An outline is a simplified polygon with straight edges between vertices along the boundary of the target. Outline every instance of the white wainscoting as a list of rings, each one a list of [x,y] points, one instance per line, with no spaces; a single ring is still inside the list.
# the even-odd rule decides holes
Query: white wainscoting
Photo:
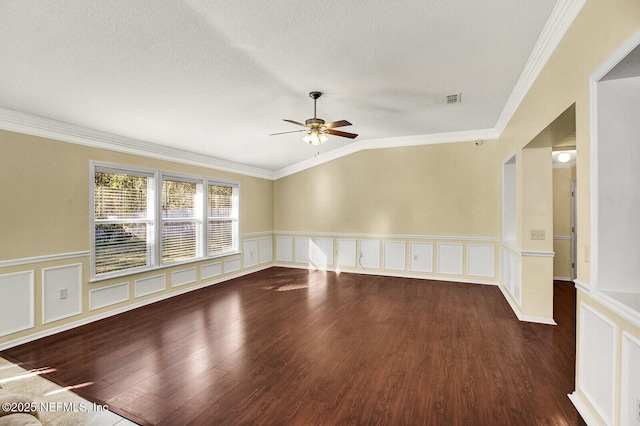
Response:
[[[521,262],[519,257],[515,253],[504,247],[500,247],[499,252],[499,279],[519,306],[521,305],[521,282],[520,278],[521,272]]]
[[[295,262],[300,263],[304,263],[308,264],[310,260],[309,254],[310,244],[310,239],[306,237],[295,237]]]
[[[342,266],[345,267],[356,267],[356,259],[357,261],[356,253],[357,241],[354,239],[337,239],[337,245],[338,267]]]
[[[78,315],[82,313],[82,264],[73,264],[58,267],[44,268],[42,271],[42,276],[43,324]],[[66,290],[66,298],[63,298],[61,293]]]
[[[638,418],[638,413],[640,402],[640,341],[626,332],[622,332],[621,376],[622,380],[621,387],[621,415],[620,424],[625,425],[640,425],[640,418]]]
[[[224,273],[226,274],[237,271],[241,269],[241,260],[238,258],[234,259],[224,260]]]
[[[34,327],[35,320],[34,297],[34,270],[19,272],[0,275],[0,336],[6,335]]]
[[[360,260],[359,262],[362,267],[366,269],[380,269],[380,240],[360,240]]]
[[[89,309],[94,310],[124,302],[129,300],[129,290],[130,286],[129,282],[126,282],[95,289],[89,290]]]
[[[133,274],[117,284],[95,283],[83,281],[83,270],[89,263],[89,252],[66,253],[0,261],[0,268],[9,267],[22,269],[0,274],[0,350],[15,346],[165,299],[267,268],[273,265],[274,237],[270,231],[241,236],[245,240],[258,240],[258,247],[248,245],[258,257],[261,265],[245,268],[242,264],[242,257],[236,254],[227,260],[223,257],[190,264],[177,265],[157,271],[155,276],[145,276]],[[292,240],[289,236],[289,253],[292,253],[293,245]],[[49,267],[52,261],[59,262],[57,267]],[[171,288],[168,288],[167,279],[171,279]],[[18,338],[10,335],[22,332]],[[89,299],[84,303],[85,294]]]
[[[332,266],[334,262],[334,244],[332,238],[315,238],[311,244],[310,253],[310,260],[313,266],[321,270],[325,270]]]
[[[171,272],[171,286],[176,287],[196,282],[197,280],[196,267],[177,271]]]
[[[269,237],[263,237],[259,238],[259,262],[260,264],[272,262],[273,260],[273,239],[270,235]]]
[[[395,270],[402,271],[406,270],[406,246],[405,242],[399,241],[385,241],[383,245],[384,247],[384,269],[391,270]]]
[[[414,272],[433,273],[433,267],[434,247],[433,243],[416,242],[410,244],[410,271]]]
[[[276,239],[276,260],[279,261],[289,262],[293,261],[293,237],[283,236],[278,236]]]
[[[134,293],[136,298],[163,291],[166,289],[166,275],[162,274],[146,278],[135,280],[134,287]]]
[[[252,239],[250,240],[244,240],[243,245],[243,264],[245,268],[254,266],[258,265],[259,261],[259,239]]]
[[[467,244],[467,258],[468,266],[467,275],[487,277],[493,278],[495,275],[495,249],[493,245],[475,244]]]
[[[577,385],[606,424],[614,424],[615,402],[615,396],[617,329],[616,324],[599,312],[582,302],[579,306],[579,328],[578,363]]]
[[[218,276],[222,274],[222,262],[217,262],[201,266],[201,280],[212,278]]]
[[[353,234],[285,232],[280,235],[275,231],[276,264],[282,266],[299,267],[303,265],[309,268],[358,272],[366,274],[377,273],[384,275],[437,279],[451,280],[463,282],[498,284],[498,275],[496,258],[499,241],[493,238],[436,236]],[[511,283],[510,291],[515,291],[519,301],[519,284],[515,286]]]
[[[437,246],[438,268],[438,273],[444,274],[461,275],[463,274],[463,245],[460,243],[438,243]]]

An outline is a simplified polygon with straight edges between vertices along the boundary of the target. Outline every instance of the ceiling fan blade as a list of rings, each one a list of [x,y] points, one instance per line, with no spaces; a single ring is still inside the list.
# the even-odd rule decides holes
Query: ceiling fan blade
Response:
[[[290,131],[274,133],[270,134],[270,136],[285,134],[292,133],[297,133],[307,131],[305,130],[293,130],[295,131]]]
[[[337,136],[339,136],[353,139],[357,137],[359,135],[353,133],[345,132],[331,129],[327,129],[327,133]]]
[[[329,129],[339,127],[348,126],[352,125],[351,123],[346,120],[339,120],[341,121],[337,121],[324,124],[326,128]]]
[[[284,121],[301,126],[306,127],[307,127],[306,124],[301,123],[296,121],[287,119],[283,119],[283,121]]]

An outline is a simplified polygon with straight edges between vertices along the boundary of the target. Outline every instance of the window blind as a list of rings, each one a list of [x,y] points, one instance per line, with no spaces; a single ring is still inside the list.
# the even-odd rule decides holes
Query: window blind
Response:
[[[209,255],[214,255],[236,250],[237,241],[238,215],[237,186],[214,183],[208,185],[208,251]]]
[[[151,250],[149,242],[153,231],[153,221],[152,208],[149,204],[149,190],[152,185],[153,177],[146,175],[139,175],[122,172],[114,172],[96,168],[94,174],[94,274],[101,274],[151,265]]]
[[[170,263],[190,260],[201,256],[202,237],[202,182],[194,182],[164,179],[162,183],[162,263]]]
[[[92,226],[91,279],[107,278],[160,267],[164,265],[190,261],[237,252],[239,243],[239,184],[200,177],[177,175],[154,170],[135,169],[124,166],[92,163],[93,183],[91,197],[93,203]]]

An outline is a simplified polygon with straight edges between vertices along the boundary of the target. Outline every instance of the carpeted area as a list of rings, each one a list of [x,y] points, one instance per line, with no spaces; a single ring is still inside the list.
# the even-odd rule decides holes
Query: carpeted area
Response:
[[[40,420],[43,425],[62,425],[123,426],[135,425],[136,424],[100,406],[94,404],[76,395],[68,389],[63,388],[44,378],[52,370],[45,368],[34,370],[26,370],[18,365],[0,357],[0,385],[3,389],[12,393],[24,395],[33,401],[39,413]]]

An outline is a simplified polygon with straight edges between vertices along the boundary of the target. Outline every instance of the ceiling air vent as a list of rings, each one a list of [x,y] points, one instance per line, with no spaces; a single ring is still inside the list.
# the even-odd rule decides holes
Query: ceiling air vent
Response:
[[[453,104],[461,102],[461,93],[456,93],[458,94],[451,94],[446,96],[446,100],[447,104]]]

